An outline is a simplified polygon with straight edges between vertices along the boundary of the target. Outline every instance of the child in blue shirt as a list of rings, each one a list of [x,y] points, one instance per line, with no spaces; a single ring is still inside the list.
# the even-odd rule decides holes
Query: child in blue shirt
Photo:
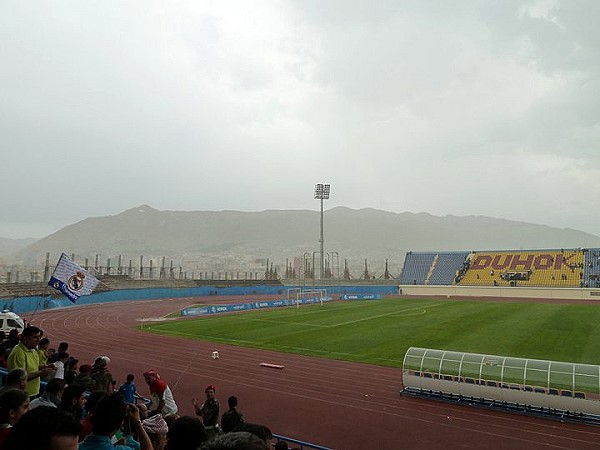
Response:
[[[119,387],[119,391],[123,396],[126,402],[126,403],[135,404],[136,400],[140,396],[137,394],[136,385],[133,378],[135,378],[133,374],[127,374],[127,381]]]

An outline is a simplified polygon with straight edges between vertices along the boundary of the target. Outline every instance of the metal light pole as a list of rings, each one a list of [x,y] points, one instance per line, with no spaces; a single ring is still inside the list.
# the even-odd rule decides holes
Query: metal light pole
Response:
[[[313,252],[312,255],[313,264],[313,268],[312,275],[313,275],[312,279],[313,289],[315,286],[315,281],[316,277],[314,272],[315,262],[315,254],[317,254],[320,252]]]
[[[306,277],[308,269],[308,263],[309,265],[308,258],[310,257],[310,253],[306,252],[304,252],[303,257],[303,286],[307,285],[306,284]]]
[[[331,276],[338,279],[339,281],[339,253],[334,251],[327,253],[328,259],[330,261],[330,265],[329,267],[331,272]],[[337,276],[336,274],[337,271]]]
[[[330,184],[324,184],[320,183],[316,184],[314,198],[320,200],[320,261],[320,279],[323,280],[324,278],[324,244],[323,221],[323,200],[329,199],[330,189]]]

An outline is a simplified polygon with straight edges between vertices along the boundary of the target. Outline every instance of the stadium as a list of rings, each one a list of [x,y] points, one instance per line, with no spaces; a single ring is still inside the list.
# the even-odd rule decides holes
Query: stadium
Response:
[[[591,0],[465,1],[317,1],[33,2],[2,1],[2,152],[0,248],[0,450],[92,450],[95,442],[124,444],[131,438],[130,450],[210,450],[387,449],[591,449],[600,447],[600,211],[595,200],[600,196],[600,66],[598,57],[600,2]],[[193,446],[178,448],[182,424],[191,426]],[[58,436],[68,441],[58,449],[50,441]]]
[[[91,360],[100,353],[111,356],[111,371],[119,384],[129,372],[140,374],[152,366],[169,382],[183,414],[194,414],[189,398],[197,397],[205,384],[215,384],[221,402],[234,393],[245,416],[270,427],[276,437],[300,448],[474,448],[493,441],[493,448],[594,448],[600,436],[596,423],[600,393],[600,354],[594,340],[600,317],[596,317],[600,250],[581,248],[507,251],[447,252],[408,252],[397,284],[337,284],[306,286],[258,281],[249,286],[217,285],[192,288],[164,287],[106,289],[80,298],[75,305],[64,297],[23,296],[2,299],[3,303],[42,329],[52,342],[67,341],[81,360]]]

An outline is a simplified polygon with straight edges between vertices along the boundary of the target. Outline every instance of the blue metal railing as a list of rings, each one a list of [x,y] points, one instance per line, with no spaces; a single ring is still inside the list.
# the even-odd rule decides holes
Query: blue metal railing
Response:
[[[334,450],[330,448],[322,446],[295,439],[281,435],[273,434],[273,437],[278,441],[276,442],[283,441],[299,445],[301,450],[307,449],[326,450]],[[276,444],[273,444],[273,448],[274,446]]]

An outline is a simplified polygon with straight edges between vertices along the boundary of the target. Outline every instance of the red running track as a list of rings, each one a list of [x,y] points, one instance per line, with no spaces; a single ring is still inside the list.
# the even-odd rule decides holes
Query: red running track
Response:
[[[149,395],[141,373],[150,368],[156,368],[173,390],[181,415],[193,414],[192,397],[203,398],[205,385],[215,384],[222,409],[226,408],[228,396],[236,395],[246,421],[266,424],[275,433],[338,449],[348,450],[361,449],[595,449],[600,448],[600,427],[566,423],[516,414],[454,405],[426,400],[400,397],[401,371],[397,369],[236,347],[144,333],[134,329],[141,318],[160,317],[201,301],[215,303],[215,297],[208,299],[174,299],[94,305],[38,312],[33,322],[45,331],[53,348],[61,341],[70,342],[69,353],[85,363],[100,355],[111,356],[110,370],[120,385],[127,373],[135,373],[139,393]],[[283,370],[261,367],[261,362],[285,365]],[[219,351],[220,358],[214,361],[211,356],[214,350]],[[232,299],[220,297],[218,301],[231,303]]]

